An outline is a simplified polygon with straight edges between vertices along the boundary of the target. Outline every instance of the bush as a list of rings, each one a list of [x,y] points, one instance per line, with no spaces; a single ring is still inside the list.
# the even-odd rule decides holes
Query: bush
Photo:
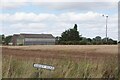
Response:
[[[23,46],[23,44],[19,44],[19,46]]]
[[[81,45],[86,45],[87,43],[87,42],[83,40],[81,41],[80,42]]]

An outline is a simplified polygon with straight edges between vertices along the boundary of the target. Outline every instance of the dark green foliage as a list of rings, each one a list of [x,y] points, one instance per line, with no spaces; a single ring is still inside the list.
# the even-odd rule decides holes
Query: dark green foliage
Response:
[[[7,46],[9,42],[10,43],[12,39],[12,36],[7,36],[5,39],[5,43]]]
[[[75,24],[73,29],[69,29],[64,31],[61,35],[61,37],[56,37],[56,44],[67,45],[100,45],[109,44],[107,45],[117,44],[117,41],[114,40],[110,38],[103,38],[103,39],[99,36],[94,37],[96,38],[90,39],[92,38],[81,37],[83,36],[79,35],[79,32],[77,30],[77,24]]]
[[[23,46],[23,44],[19,44],[19,46]]]
[[[82,36],[82,40],[80,42],[81,45],[87,44],[87,38],[83,37]]]
[[[0,44],[5,44],[5,37],[3,33],[1,36],[0,34]]]
[[[60,37],[58,36],[56,37],[55,38],[55,44],[57,44],[61,41],[59,41]]]
[[[120,41],[117,42],[120,43]]]
[[[102,40],[102,44],[117,44],[117,41],[110,38],[107,38],[107,42],[106,43],[106,38],[103,38]]]
[[[113,39],[108,39],[108,44],[117,44],[117,41],[111,40]]]
[[[2,35],[2,39],[4,42],[5,38],[4,34],[2,34]]]
[[[77,32],[77,24],[75,24],[74,28]]]
[[[102,40],[100,36],[95,36],[97,37],[93,38],[92,43],[98,45],[102,44]],[[105,40],[105,42],[106,42],[106,41]]]
[[[66,31],[62,33],[60,40],[61,41],[79,41],[80,38],[79,33],[77,30],[77,25],[76,23],[73,29],[66,30]]]

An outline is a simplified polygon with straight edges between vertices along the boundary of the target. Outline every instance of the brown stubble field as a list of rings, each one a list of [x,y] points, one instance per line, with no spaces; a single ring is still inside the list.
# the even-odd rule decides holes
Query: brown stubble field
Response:
[[[115,78],[119,76],[117,76],[118,68],[118,46],[116,45],[38,45],[36,46],[4,46],[2,47],[3,71],[3,77],[6,78],[29,78]],[[42,70],[37,70],[34,68],[33,67],[33,63],[47,64],[55,67],[55,69],[54,71],[50,71],[41,69]]]

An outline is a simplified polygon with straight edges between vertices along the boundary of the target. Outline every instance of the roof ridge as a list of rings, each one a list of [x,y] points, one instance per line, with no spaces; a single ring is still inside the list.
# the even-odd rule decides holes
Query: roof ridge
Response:
[[[17,35],[24,35],[22,34],[31,35],[42,35],[40,34],[35,34],[29,33],[31,34],[25,33],[21,33]],[[52,35],[51,33],[50,35]]]

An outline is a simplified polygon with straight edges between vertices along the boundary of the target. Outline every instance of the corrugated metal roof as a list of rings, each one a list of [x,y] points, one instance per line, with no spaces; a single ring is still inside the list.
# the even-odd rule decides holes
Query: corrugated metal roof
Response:
[[[19,34],[25,38],[54,38],[52,34]]]

